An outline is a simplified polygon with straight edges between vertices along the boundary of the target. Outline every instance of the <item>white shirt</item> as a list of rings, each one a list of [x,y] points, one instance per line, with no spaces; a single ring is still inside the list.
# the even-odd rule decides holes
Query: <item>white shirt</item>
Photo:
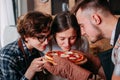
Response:
[[[114,69],[114,74],[120,76],[120,34],[119,37],[112,52],[112,60],[115,66]]]

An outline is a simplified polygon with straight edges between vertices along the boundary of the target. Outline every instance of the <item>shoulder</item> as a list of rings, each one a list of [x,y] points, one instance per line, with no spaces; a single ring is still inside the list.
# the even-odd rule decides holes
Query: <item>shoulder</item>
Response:
[[[10,57],[12,57],[17,54],[14,54],[18,52],[18,46],[17,41],[15,41],[11,43],[2,48],[1,47],[0,53],[0,57],[7,57],[5,58]]]

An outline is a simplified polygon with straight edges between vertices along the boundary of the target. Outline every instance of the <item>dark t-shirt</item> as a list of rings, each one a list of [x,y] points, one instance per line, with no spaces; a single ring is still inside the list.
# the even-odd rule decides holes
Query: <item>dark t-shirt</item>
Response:
[[[113,48],[112,48],[108,50],[103,52],[98,55],[100,59],[101,63],[105,73],[106,77],[107,80],[111,80],[111,79],[113,72],[114,68],[114,64],[113,64],[111,56],[112,56],[112,52]],[[120,33],[120,19],[119,17],[118,21],[115,32],[114,45],[115,45],[116,42]],[[114,47],[115,46],[113,46],[113,47]]]

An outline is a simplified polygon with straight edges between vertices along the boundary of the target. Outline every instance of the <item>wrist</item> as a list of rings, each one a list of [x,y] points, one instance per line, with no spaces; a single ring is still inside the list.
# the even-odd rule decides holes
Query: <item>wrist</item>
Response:
[[[19,80],[30,80],[28,79],[24,76]]]
[[[32,79],[34,75],[36,73],[28,69],[25,74],[24,76],[29,80],[33,80]]]

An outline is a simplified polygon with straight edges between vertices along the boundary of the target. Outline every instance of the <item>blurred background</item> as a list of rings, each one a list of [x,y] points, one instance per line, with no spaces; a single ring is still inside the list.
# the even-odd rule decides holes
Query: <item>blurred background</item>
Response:
[[[58,13],[63,11],[70,10],[74,4],[75,2],[75,0],[0,0],[0,48],[11,42],[19,37],[18,33],[17,35],[16,26],[16,22],[18,17],[25,14],[26,12],[35,10],[40,11],[53,15],[53,16]]]

